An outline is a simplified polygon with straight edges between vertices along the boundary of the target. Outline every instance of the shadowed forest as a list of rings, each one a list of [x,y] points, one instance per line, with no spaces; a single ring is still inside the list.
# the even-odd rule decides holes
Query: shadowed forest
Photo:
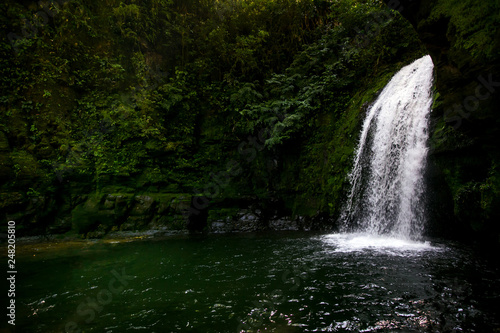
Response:
[[[244,231],[287,228],[304,229],[333,229],[347,193],[347,178],[365,111],[395,72],[415,59],[430,53],[436,66],[435,97],[431,122],[429,215],[434,216],[427,233],[459,237],[473,232],[478,238],[498,236],[499,198],[498,147],[495,140],[498,136],[498,2],[457,1],[325,1],[161,0],[121,1],[59,0],[55,1],[3,1],[1,5],[0,29],[3,37],[0,44],[0,210],[2,218],[16,221],[20,235],[63,234],[100,238],[110,232],[139,230]],[[243,218],[253,223],[237,223]]]

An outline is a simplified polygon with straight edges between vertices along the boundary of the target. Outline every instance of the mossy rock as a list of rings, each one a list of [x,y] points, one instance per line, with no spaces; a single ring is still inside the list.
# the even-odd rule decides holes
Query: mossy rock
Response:
[[[187,230],[186,227],[186,221],[184,217],[180,214],[172,214],[174,215],[169,215],[161,216],[153,222],[152,221],[151,227],[156,229],[175,230]]]
[[[142,215],[144,216],[129,216],[125,222],[120,226],[120,230],[123,231],[143,230],[147,228],[148,224],[152,221],[152,217],[150,216]]]
[[[37,158],[41,160],[47,160],[54,159],[55,157],[55,151],[54,149],[49,142],[48,138],[47,137],[43,137],[40,143],[37,145],[35,150]]]
[[[91,196],[83,203],[75,207],[71,212],[72,220],[72,228],[77,232],[81,234],[86,234],[87,232],[95,230],[100,224],[110,228],[115,223],[115,215],[113,211],[99,209],[101,201],[101,196]]]
[[[15,174],[13,168],[13,162],[8,152],[0,151],[0,183],[7,182],[14,178]]]
[[[208,220],[207,218],[208,224],[209,224],[216,221],[226,221],[234,219],[238,214],[240,210],[239,208],[216,208],[214,209],[210,209],[208,213]]]
[[[42,173],[39,165],[37,159],[26,151],[15,151],[10,154],[11,159],[13,164],[13,169],[16,176],[16,184],[23,186],[32,186],[41,177]]]
[[[6,152],[10,151],[10,146],[7,137],[4,133],[0,131],[0,152]]]
[[[54,219],[53,223],[50,224],[47,230],[50,234],[62,234],[71,231],[72,227],[72,223],[71,216],[64,215],[63,217]]]
[[[157,202],[151,196],[145,195],[138,195],[140,196],[135,196],[132,208],[130,212],[131,217],[132,216],[142,216],[149,215],[153,214],[155,206],[156,206]]]

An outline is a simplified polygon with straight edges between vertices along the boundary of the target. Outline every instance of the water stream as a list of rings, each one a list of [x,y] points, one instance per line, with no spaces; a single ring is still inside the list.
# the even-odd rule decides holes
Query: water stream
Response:
[[[352,171],[349,176],[351,190],[341,220],[343,231],[362,231],[373,235],[386,234],[399,238],[412,239],[420,239],[425,223],[425,214],[423,200],[424,189],[423,176],[427,153],[428,121],[432,99],[433,64],[430,56],[425,56],[402,68],[391,80],[368,111],[363,125]]]

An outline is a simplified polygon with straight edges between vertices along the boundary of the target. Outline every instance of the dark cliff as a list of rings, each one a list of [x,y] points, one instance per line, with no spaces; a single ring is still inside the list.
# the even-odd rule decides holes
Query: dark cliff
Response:
[[[401,14],[410,21],[432,58],[435,65],[435,85],[437,94],[432,117],[432,135],[429,167],[430,191],[430,200],[435,230],[442,234],[459,236],[463,238],[486,240],[495,243],[500,242],[500,175],[499,171],[500,153],[500,51],[500,10],[498,2],[476,1],[422,0],[424,1],[401,1]]]

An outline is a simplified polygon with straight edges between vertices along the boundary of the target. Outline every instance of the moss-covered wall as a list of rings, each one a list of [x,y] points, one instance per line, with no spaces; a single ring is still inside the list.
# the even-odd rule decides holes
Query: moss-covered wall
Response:
[[[430,167],[429,177],[431,186],[430,205],[435,220],[434,231],[447,235],[459,236],[465,239],[479,239],[485,244],[500,243],[500,182],[499,166],[500,108],[500,4],[496,1],[482,1],[470,0],[464,1],[444,0],[430,1],[402,1],[405,8],[402,13],[415,27],[419,36],[432,56],[435,66],[437,95],[432,116],[432,127]]]
[[[221,1],[176,1],[158,0],[124,1],[58,0],[48,4],[31,1],[2,3],[1,27],[3,39],[1,44],[0,149],[0,216],[17,221],[20,233],[31,234],[72,232],[94,237],[113,230],[208,228],[217,231],[277,228],[333,228],[346,192],[346,180],[365,110],[395,72],[425,52],[414,30],[402,16],[376,1],[354,3],[350,1]],[[481,167],[481,185],[468,185],[457,200],[484,194],[480,207],[495,207],[495,169],[489,159]],[[26,36],[26,22],[33,22],[39,11],[54,13]],[[444,158],[436,172],[442,174],[452,160]],[[444,140],[434,150],[436,158],[446,145]],[[448,178],[460,183],[460,177],[448,171]],[[442,193],[440,201],[446,203],[449,193]],[[196,219],[188,217],[192,211],[199,211]],[[448,185],[448,191],[456,194],[458,190]],[[440,85],[438,90],[442,97],[446,95]]]

